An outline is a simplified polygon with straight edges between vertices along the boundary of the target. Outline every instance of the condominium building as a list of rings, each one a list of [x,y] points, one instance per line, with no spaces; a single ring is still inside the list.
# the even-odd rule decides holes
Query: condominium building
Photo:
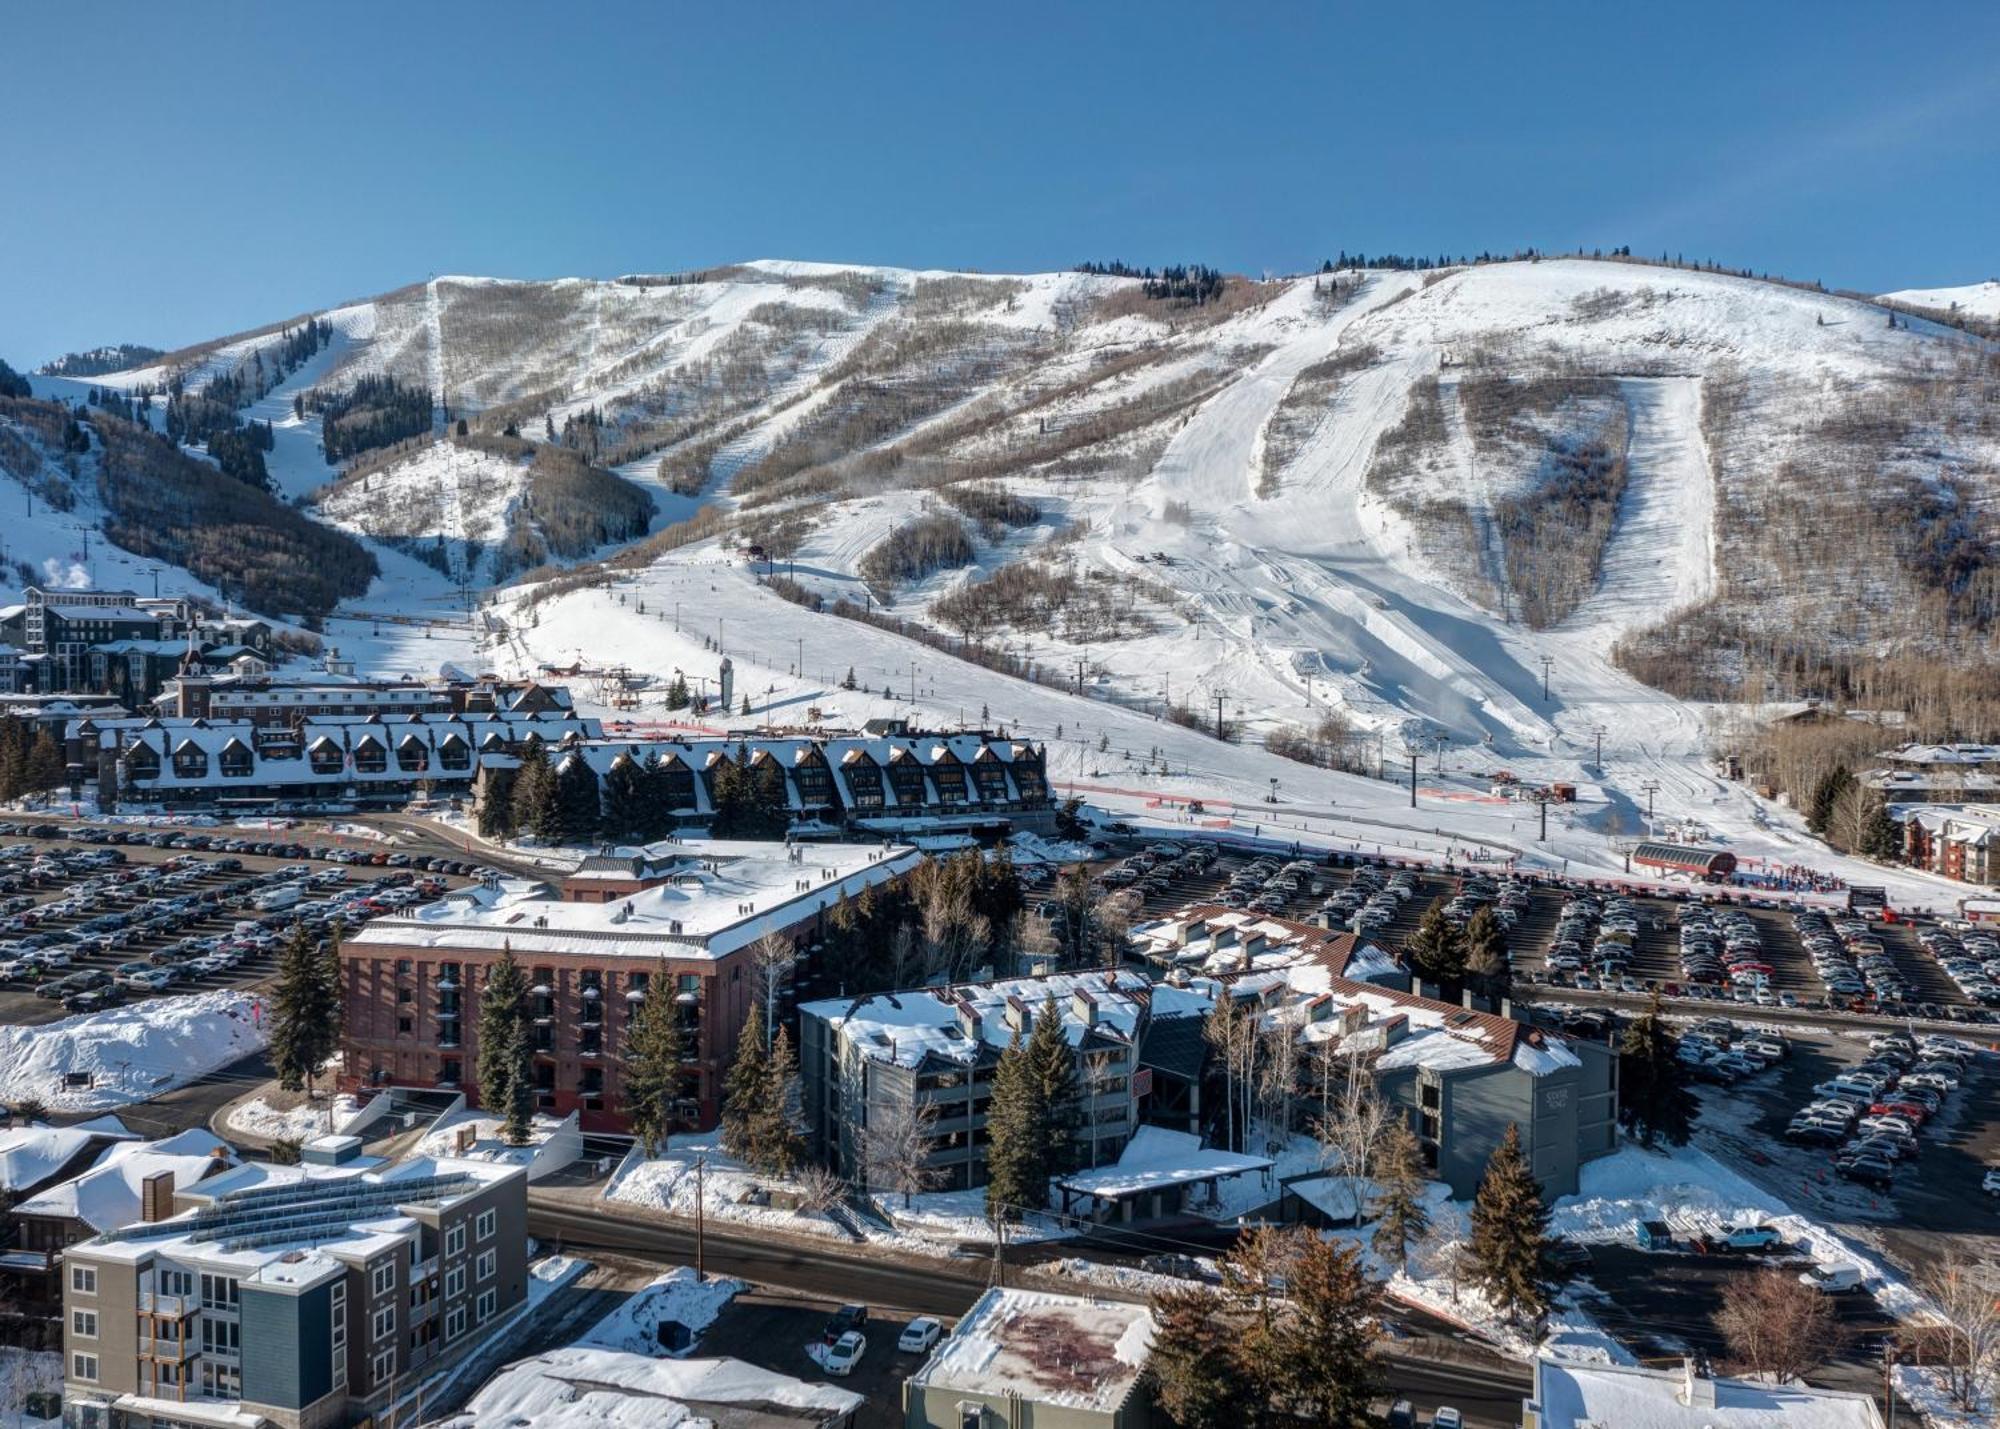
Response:
[[[139,1222],[69,1247],[64,1258],[64,1423],[77,1429],[323,1429],[381,1414],[420,1373],[430,1373],[472,1345],[527,1299],[525,1169],[483,1161],[423,1158],[378,1168],[358,1157],[354,1138],[325,1138],[309,1146],[307,1165],[243,1165],[176,1191],[166,1174],[145,1181]]]

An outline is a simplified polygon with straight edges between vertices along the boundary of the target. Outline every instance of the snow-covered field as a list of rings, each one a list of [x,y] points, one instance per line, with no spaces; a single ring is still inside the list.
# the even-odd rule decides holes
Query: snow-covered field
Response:
[[[219,991],[147,1000],[37,1026],[0,1028],[0,1101],[13,1102],[35,1097],[54,1110],[79,1111],[109,1108],[148,1099],[229,1064],[262,1048],[269,1038],[262,999],[239,991]],[[87,1085],[65,1085],[71,1075],[87,1077]]]
[[[675,1135],[663,1156],[650,1160],[630,1158],[606,1186],[603,1194],[610,1201],[692,1218],[699,1203],[709,1218],[789,1232],[839,1236],[846,1234],[824,1211],[794,1211],[756,1203],[750,1198],[758,1191],[790,1192],[795,1189],[785,1178],[754,1172],[722,1150],[719,1131]]]

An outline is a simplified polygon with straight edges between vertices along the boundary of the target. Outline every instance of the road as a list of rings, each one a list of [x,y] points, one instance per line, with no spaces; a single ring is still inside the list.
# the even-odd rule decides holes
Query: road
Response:
[[[879,1248],[851,1251],[841,1247],[795,1247],[727,1230],[709,1229],[704,1236],[703,1269],[801,1293],[832,1303],[862,1301],[873,1307],[953,1317],[961,1316],[988,1287],[990,1263],[984,1260],[889,1260]],[[1531,1392],[1531,1380],[1525,1366],[1446,1363],[1411,1344],[1410,1350],[1391,1349],[1383,1355],[1389,1391],[1424,1406],[1448,1403],[1464,1411],[1470,1424],[1518,1425],[1521,1400]],[[682,1223],[635,1219],[598,1209],[585,1210],[531,1195],[528,1223],[530,1232],[546,1243],[559,1243],[564,1253],[588,1256],[595,1249],[664,1266],[694,1263],[695,1231]]]

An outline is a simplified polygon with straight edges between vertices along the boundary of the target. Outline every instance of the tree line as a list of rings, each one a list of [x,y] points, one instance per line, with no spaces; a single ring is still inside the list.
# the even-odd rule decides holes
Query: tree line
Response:
[[[294,414],[301,419],[311,412],[322,416],[321,446],[328,465],[337,465],[353,456],[431,432],[435,413],[433,395],[427,385],[402,383],[386,373],[363,375],[345,390],[317,388],[294,396]]]

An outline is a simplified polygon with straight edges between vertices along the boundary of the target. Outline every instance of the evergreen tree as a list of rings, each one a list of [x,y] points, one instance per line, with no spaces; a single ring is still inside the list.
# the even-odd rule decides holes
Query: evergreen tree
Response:
[[[1494,1002],[1511,995],[1511,975],[1505,930],[1490,905],[1481,904],[1474,912],[1463,929],[1465,979],[1478,994]]]
[[[1649,1149],[1662,1140],[1675,1147],[1687,1144],[1700,1104],[1689,1088],[1688,1068],[1677,1056],[1679,1039],[1662,1015],[1657,994],[1648,1010],[1627,1027],[1619,1047],[1619,1120],[1627,1133]]]
[[[733,1061],[725,1077],[720,1124],[722,1146],[728,1154],[750,1165],[759,1161],[757,1138],[765,1129],[761,1121],[770,1080],[770,1062],[767,1050],[762,1008],[754,1000],[740,1032]]]
[[[478,1013],[476,1072],[480,1105],[488,1111],[505,1114],[514,1100],[516,1083],[529,1083],[532,1092],[532,1055],[518,1056],[518,1034],[525,1034],[529,1024],[527,1012],[527,978],[507,944],[503,943],[502,955],[486,971]]]
[[[511,1073],[508,1083],[502,1134],[509,1144],[519,1146],[528,1142],[537,1098],[532,1075],[533,1053],[530,1021],[524,1016],[512,1030],[508,1046],[508,1057]]]
[[[806,1147],[801,1128],[801,1094],[798,1062],[788,1029],[779,1027],[767,1060],[756,1136],[758,1169],[777,1175],[788,1175],[806,1160]]]
[[[1446,916],[1442,902],[1434,902],[1424,913],[1417,929],[1406,945],[1414,973],[1425,981],[1439,987],[1447,997],[1456,991],[1464,980],[1466,965],[1465,940],[1459,929]]]
[[[326,1040],[330,1054],[339,1047],[344,1019],[344,973],[341,954],[343,941],[341,925],[336,922],[330,928],[327,935],[319,944],[317,949],[319,972],[325,991],[327,1010]]]
[[[477,808],[478,832],[483,839],[511,839],[516,829],[513,813],[513,797],[517,770],[489,766],[481,770],[479,777],[480,794]]]
[[[668,768],[656,750],[648,754],[641,772],[639,814],[636,829],[637,837],[644,842],[652,842],[667,836],[675,828],[674,799]]]
[[[677,1122],[676,1109],[690,1052],[674,998],[674,981],[662,959],[648,979],[647,990],[628,1028],[623,1082],[625,1109],[631,1128],[646,1157],[657,1156]]]
[[[602,831],[605,838],[617,845],[646,841],[645,774],[628,754],[615,760],[604,777]]]
[[[1047,1204],[1048,1178],[1041,1159],[1045,1140],[1034,1076],[1017,1030],[996,1065],[988,1111],[988,1180],[985,1197],[989,1216],[997,1221],[1022,1209],[1040,1209]]]
[[[1541,1189],[1522,1150],[1518,1125],[1510,1122],[1501,1142],[1489,1158],[1474,1199],[1469,1247],[1469,1278],[1516,1325],[1523,1313],[1537,1318],[1548,1308],[1550,1287],[1547,1276],[1548,1212],[1542,1200]]]
[[[27,789],[32,792],[47,793],[63,787],[66,774],[66,760],[52,733],[44,727],[37,735],[27,756],[25,778]]]
[[[17,798],[25,791],[27,775],[27,756],[28,742],[25,725],[18,717],[10,713],[0,718],[0,799],[11,800]]]
[[[670,711],[677,711],[687,708],[691,700],[688,683],[680,671],[676,670],[665,694],[665,707]]]
[[[1871,797],[1863,828],[1858,852],[1868,857],[1884,861],[1892,861],[1899,858],[1904,846],[1901,828],[1889,814],[1886,803],[1878,794]]]
[[[1055,997],[1051,992],[1035,1019],[1025,1050],[1041,1140],[1037,1158],[1042,1180],[1070,1172],[1076,1166],[1076,1133],[1080,1120],[1075,1064]]]
[[[1233,1429],[1246,1421],[1240,1405],[1241,1390],[1234,1372],[1235,1334],[1223,1315],[1227,1305],[1222,1295],[1206,1285],[1178,1285],[1153,1295],[1150,1307],[1155,1327],[1147,1371],[1156,1403],[1179,1429]]]
[[[1400,1269],[1407,1269],[1410,1246],[1421,1241],[1429,1230],[1430,1216],[1424,1202],[1425,1181],[1419,1143],[1405,1122],[1398,1120],[1391,1123],[1374,1150],[1373,1178],[1378,1190],[1368,1209],[1376,1223],[1372,1240],[1374,1251],[1386,1261],[1393,1261]]]
[[[554,842],[558,832],[557,797],[555,777],[549,765],[546,749],[538,738],[530,737],[520,756],[520,763],[515,775],[511,798],[512,821],[519,834]]]
[[[1820,778],[1815,785],[1808,804],[1807,820],[1808,828],[1815,834],[1824,836],[1828,829],[1838,802],[1854,782],[1854,777],[1844,764],[1837,764]]]
[[[1356,1246],[1335,1244],[1309,1232],[1293,1235],[1285,1288],[1291,1312],[1279,1321],[1274,1361],[1278,1394],[1298,1421],[1328,1429],[1355,1429],[1375,1423],[1371,1403],[1381,1387],[1381,1371],[1375,1355],[1381,1289],[1367,1278]]]
[[[335,1026],[336,1010],[324,972],[323,964],[304,928],[295,926],[281,953],[271,1011],[269,1057],[284,1091],[309,1091],[316,1073],[337,1045],[329,1030]]]
[[[587,844],[596,838],[602,818],[600,806],[598,777],[579,752],[565,759],[555,779],[554,820],[555,841],[567,845]]]
[[[850,666],[841,684],[842,689],[852,691],[857,690],[857,682],[854,668]]]

